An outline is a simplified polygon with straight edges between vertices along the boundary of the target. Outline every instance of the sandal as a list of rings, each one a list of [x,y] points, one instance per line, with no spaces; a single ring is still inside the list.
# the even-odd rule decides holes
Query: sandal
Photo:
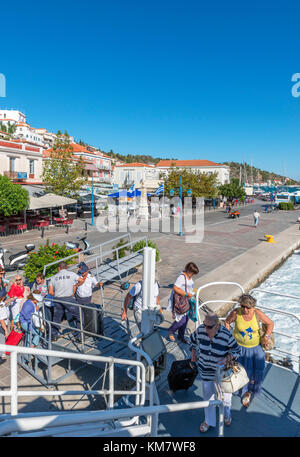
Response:
[[[230,426],[232,421],[232,417],[230,415],[229,418],[225,419],[224,418],[224,422],[226,426]]]
[[[246,392],[243,397],[242,399],[242,403],[245,408],[247,408],[249,406],[251,399],[251,394],[250,392]]]
[[[169,340],[173,342],[175,342],[175,338],[173,334],[170,334],[169,336]]]
[[[209,430],[210,426],[206,424],[205,420],[200,426],[200,431],[201,433],[205,433]]]

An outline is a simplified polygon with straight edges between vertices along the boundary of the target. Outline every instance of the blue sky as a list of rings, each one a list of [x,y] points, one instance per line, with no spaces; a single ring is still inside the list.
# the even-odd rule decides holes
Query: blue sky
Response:
[[[0,72],[6,76],[7,96],[0,99],[0,107],[18,109],[26,113],[28,122],[35,127],[44,127],[52,131],[66,130],[77,139],[81,139],[106,151],[111,149],[122,154],[148,154],[158,157],[175,157],[179,159],[207,159],[218,162],[244,160],[258,167],[300,179],[300,99],[291,95],[291,76],[300,71],[300,3],[295,1],[232,1],[156,0],[58,1],[44,2],[16,0],[12,3],[5,2],[1,5],[0,22],[2,41],[0,56]]]

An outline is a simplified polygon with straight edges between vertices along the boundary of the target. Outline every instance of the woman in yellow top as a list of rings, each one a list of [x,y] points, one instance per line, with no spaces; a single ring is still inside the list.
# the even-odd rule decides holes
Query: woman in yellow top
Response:
[[[256,299],[248,294],[242,294],[239,298],[240,307],[232,311],[227,318],[225,322],[226,329],[230,330],[230,324],[235,322],[233,335],[237,342],[241,348],[241,355],[238,360],[245,368],[250,381],[242,390],[242,403],[244,407],[248,407],[251,399],[254,394],[260,393],[264,376],[265,360],[265,353],[262,348],[260,343],[259,326],[259,321],[267,326],[266,334],[262,343],[266,347],[274,327],[273,321],[266,316],[261,310],[255,309],[256,303]]]

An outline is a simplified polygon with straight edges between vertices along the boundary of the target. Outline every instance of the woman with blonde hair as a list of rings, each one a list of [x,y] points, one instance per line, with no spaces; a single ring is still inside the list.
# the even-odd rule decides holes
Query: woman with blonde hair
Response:
[[[233,335],[238,344],[241,348],[241,355],[238,360],[245,368],[250,381],[241,391],[243,407],[247,408],[253,396],[260,393],[262,384],[264,378],[265,360],[265,353],[262,347],[267,347],[274,327],[274,322],[260,310],[256,308],[256,299],[248,294],[242,294],[238,301],[240,306],[236,309],[232,311],[226,319],[225,324],[226,328],[230,331],[230,324],[234,322],[235,324]],[[260,336],[260,322],[266,325],[266,332],[262,342]]]
[[[13,283],[12,284],[8,293],[8,296],[11,300],[10,308],[11,318],[11,328],[13,331],[14,327],[14,321],[18,314],[20,313],[21,307],[24,301],[25,295],[25,288],[23,279],[21,275],[17,274]]]

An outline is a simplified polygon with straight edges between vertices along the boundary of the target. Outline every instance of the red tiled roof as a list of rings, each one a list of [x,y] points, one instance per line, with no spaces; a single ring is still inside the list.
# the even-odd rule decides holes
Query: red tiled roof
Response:
[[[201,160],[195,159],[197,160],[163,160],[159,161],[156,165],[156,167],[170,167],[174,165],[174,166],[181,167],[209,167],[224,166],[224,165],[207,160]]]
[[[131,163],[127,163],[120,165],[116,165],[116,167],[154,167],[154,165],[149,165],[145,163],[142,163],[135,162]]]
[[[0,146],[4,146],[6,147],[18,149],[22,149],[22,145],[18,144],[15,144],[15,142],[0,141]]]

